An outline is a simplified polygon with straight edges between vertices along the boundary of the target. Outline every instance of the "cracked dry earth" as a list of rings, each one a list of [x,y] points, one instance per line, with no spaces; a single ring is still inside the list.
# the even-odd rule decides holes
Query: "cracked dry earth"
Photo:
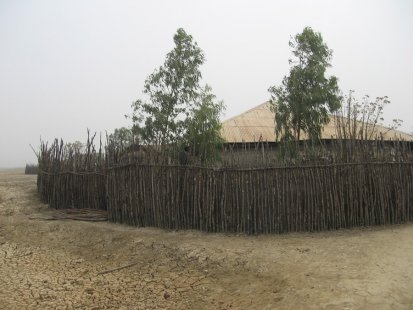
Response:
[[[38,201],[36,194],[36,176],[26,176],[19,170],[0,171],[0,309],[413,309],[413,224],[308,234],[253,236],[226,234],[210,234],[194,231],[169,231],[151,228],[136,228],[117,224],[84,222],[66,220],[46,221],[38,218],[52,215],[54,211]]]

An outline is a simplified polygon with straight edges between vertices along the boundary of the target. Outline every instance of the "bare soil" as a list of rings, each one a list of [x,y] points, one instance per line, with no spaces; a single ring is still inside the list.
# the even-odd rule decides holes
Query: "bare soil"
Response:
[[[209,234],[196,231],[172,231],[150,228],[138,228],[103,222],[97,223],[65,220],[49,221],[38,219],[55,213],[39,201],[36,194],[36,176],[25,176],[21,170],[0,171],[0,309],[413,309],[413,223],[396,226],[368,228],[309,234],[268,235],[252,236],[228,234]]]

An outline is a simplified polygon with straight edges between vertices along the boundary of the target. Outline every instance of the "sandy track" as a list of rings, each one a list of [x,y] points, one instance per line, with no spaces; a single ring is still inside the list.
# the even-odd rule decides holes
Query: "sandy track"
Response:
[[[213,234],[198,232],[168,231],[150,228],[137,228],[114,224],[71,221],[46,221],[29,219],[53,213],[37,200],[35,189],[36,176],[24,176],[21,171],[0,172],[0,304],[2,309],[48,309],[267,309],[413,309],[413,224],[310,234],[295,234],[272,236],[256,236]],[[102,274],[103,272],[131,264],[130,267]]]

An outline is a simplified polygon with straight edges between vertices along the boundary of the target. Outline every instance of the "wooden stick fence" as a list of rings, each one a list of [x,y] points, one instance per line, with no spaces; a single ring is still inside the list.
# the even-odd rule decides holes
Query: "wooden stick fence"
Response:
[[[263,233],[276,233],[330,230],[360,226],[395,224],[413,220],[413,163],[358,163],[315,166],[250,169],[214,169],[197,167],[142,165],[132,164],[109,168],[106,175],[97,173],[39,173],[39,191],[42,199],[53,207],[60,208],[74,207],[107,209],[109,221],[129,224],[143,227],[148,226],[172,229],[195,229],[212,232]]]
[[[34,164],[26,164],[25,168],[25,172],[26,176],[28,174],[32,174],[37,175],[38,173],[38,166]]]
[[[58,209],[77,208],[83,209],[83,208],[107,210],[106,187],[106,177],[104,174],[95,172],[87,173],[64,172],[58,173],[50,173],[43,171],[39,171],[37,185],[41,200],[46,203],[50,204],[50,207]]]

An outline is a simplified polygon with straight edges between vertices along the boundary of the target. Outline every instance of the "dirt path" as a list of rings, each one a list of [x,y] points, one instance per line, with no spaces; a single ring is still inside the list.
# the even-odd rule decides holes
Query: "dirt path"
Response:
[[[257,236],[210,234],[193,231],[168,231],[150,228],[137,228],[114,224],[71,221],[45,221],[33,219],[53,212],[37,200],[35,189],[36,176],[24,176],[21,171],[2,171],[0,175],[0,309],[7,309],[244,309],[413,309],[413,223],[397,226],[308,234],[293,234],[277,236]],[[129,266],[119,270],[113,269]]]

